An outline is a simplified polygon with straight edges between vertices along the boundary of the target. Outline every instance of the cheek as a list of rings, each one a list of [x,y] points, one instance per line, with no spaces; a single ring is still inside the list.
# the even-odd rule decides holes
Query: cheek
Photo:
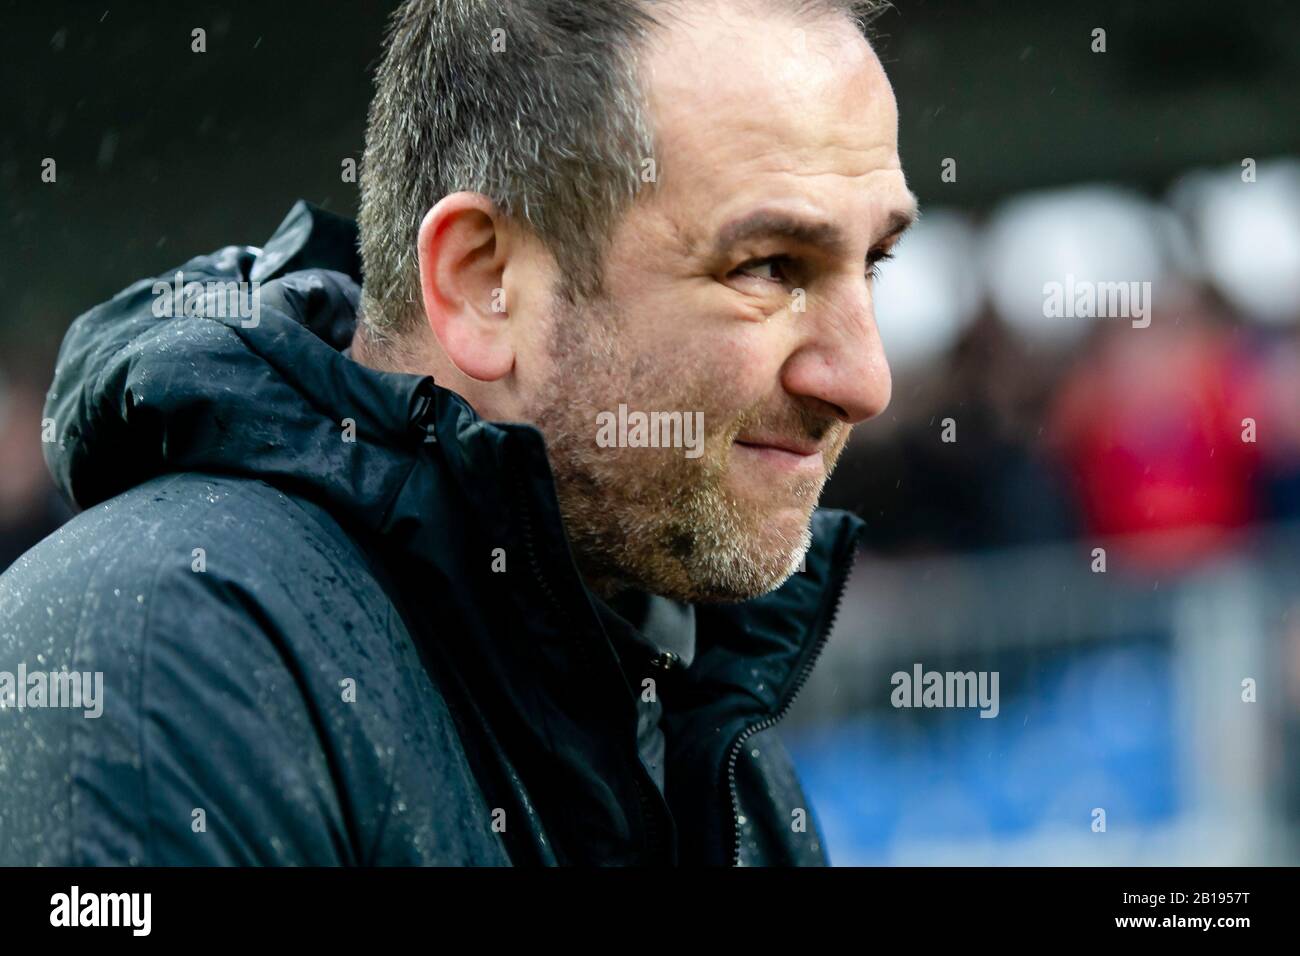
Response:
[[[726,327],[708,347],[709,365],[723,392],[727,394],[732,405],[738,408],[747,408],[768,399],[779,386],[780,371],[785,357],[784,343],[774,324],[739,320]]]
[[[788,350],[779,316],[765,321],[755,313],[720,306],[714,284],[651,282],[623,313],[624,322],[619,337],[619,350],[628,373],[627,383],[644,401],[683,410],[701,410],[711,415],[732,416],[768,399],[779,386],[779,373]]]
[[[674,351],[671,373],[660,376],[655,385],[659,406],[682,411],[703,413],[703,427],[710,440],[722,440],[737,429],[741,420],[770,405],[775,383],[775,373],[765,358],[765,352],[745,336],[694,337]]]

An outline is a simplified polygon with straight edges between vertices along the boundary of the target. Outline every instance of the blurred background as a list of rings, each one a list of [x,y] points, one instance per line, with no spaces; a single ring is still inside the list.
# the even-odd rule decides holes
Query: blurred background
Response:
[[[877,316],[895,375],[892,407],[854,435],[824,501],[862,514],[869,526],[825,656],[782,726],[838,864],[1298,864],[1300,851],[1300,7],[1279,0],[1235,7],[1170,0],[1052,5],[1019,0],[902,0],[877,23],[877,47],[899,95],[902,163],[924,213],[877,281]],[[371,70],[390,4],[1,4],[0,74],[5,92],[0,130],[0,570],[72,514],[51,486],[40,450],[40,413],[63,332],[74,317],[133,281],[229,243],[262,244],[297,198],[355,215],[358,188],[340,175],[345,159],[360,159]],[[925,670],[999,673],[999,714],[891,706],[892,673]],[[1135,292],[1122,314],[1052,305],[1106,282]],[[208,53],[190,52],[193,28],[206,29]],[[41,181],[44,159],[56,159],[57,181]]]

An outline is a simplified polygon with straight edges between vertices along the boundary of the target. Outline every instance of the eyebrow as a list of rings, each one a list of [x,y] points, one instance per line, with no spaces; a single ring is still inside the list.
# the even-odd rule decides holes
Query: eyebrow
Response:
[[[721,255],[737,244],[759,238],[780,238],[821,249],[833,256],[844,256],[850,244],[846,235],[836,224],[821,220],[811,220],[782,211],[761,209],[725,224],[720,230],[714,245],[715,254]],[[893,210],[888,214],[883,232],[873,243],[873,247],[897,236],[911,226],[919,216],[914,202],[910,207]]]

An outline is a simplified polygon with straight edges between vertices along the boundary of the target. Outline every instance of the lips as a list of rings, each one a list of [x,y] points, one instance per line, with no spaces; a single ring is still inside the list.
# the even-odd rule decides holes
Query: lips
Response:
[[[757,466],[768,476],[775,475],[799,476],[810,478],[826,475],[822,447],[817,443],[775,435],[747,435],[734,441],[736,449],[742,459]]]
[[[794,455],[805,457],[820,453],[822,449],[819,444],[809,441],[803,441],[777,436],[746,436],[736,438],[736,444],[757,449],[769,449],[788,453]]]

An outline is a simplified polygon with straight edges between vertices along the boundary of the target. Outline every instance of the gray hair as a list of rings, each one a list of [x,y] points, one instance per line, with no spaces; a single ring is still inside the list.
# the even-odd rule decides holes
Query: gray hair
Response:
[[[429,208],[445,195],[462,190],[487,195],[502,214],[525,225],[554,254],[561,276],[560,294],[573,303],[602,292],[603,258],[616,223],[648,183],[641,172],[654,157],[654,136],[637,70],[636,55],[650,31],[661,24],[650,11],[681,5],[673,0],[407,0],[392,16],[369,115],[361,179],[360,244],[364,275],[362,313],[370,341],[389,348],[417,322],[420,289],[415,247],[419,225]],[[765,0],[764,6],[784,8],[797,15],[845,14],[865,33],[868,22],[886,6],[879,0]]]

